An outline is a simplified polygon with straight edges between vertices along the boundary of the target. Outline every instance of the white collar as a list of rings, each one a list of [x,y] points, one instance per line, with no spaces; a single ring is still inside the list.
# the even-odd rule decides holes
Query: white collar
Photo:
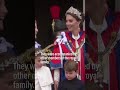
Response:
[[[97,25],[93,24],[92,20],[90,19],[89,27],[96,32],[101,34],[104,30],[105,31],[108,26],[107,23],[106,19],[104,17],[103,24],[99,25]]]
[[[74,36],[72,33],[72,38],[76,40],[78,40],[80,37],[79,33],[78,36]]]

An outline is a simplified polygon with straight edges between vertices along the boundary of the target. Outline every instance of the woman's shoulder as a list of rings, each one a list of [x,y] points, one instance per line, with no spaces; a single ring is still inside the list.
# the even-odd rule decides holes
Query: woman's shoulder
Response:
[[[65,30],[65,35],[67,36],[71,36],[72,34],[72,32],[67,30],[66,32]]]

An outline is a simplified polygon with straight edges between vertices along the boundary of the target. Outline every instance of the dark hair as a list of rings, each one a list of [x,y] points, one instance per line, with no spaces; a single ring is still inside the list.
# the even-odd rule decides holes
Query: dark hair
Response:
[[[68,60],[64,65],[64,70],[67,71],[71,72],[72,71],[77,71],[78,69],[78,65],[75,61],[71,60]]]

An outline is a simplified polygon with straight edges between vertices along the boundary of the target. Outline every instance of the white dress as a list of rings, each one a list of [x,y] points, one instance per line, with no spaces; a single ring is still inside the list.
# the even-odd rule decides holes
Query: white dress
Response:
[[[35,90],[52,90],[51,87],[51,86],[53,83],[53,81],[51,73],[49,68],[45,66],[40,67],[42,68],[36,69],[35,67]]]

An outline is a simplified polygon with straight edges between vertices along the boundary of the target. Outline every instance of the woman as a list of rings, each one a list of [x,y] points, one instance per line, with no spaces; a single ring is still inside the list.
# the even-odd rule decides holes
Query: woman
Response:
[[[57,40],[56,38],[54,49],[53,51],[54,57],[58,57],[58,59],[55,58],[51,60],[51,68],[53,71],[54,82],[55,90],[58,85],[59,81],[63,80],[64,78],[65,80],[65,77],[63,68],[64,62],[68,59],[66,58],[77,61],[79,65],[78,66],[78,75],[77,75],[80,80],[84,81],[85,79],[85,73],[84,56],[84,48],[83,48],[85,36],[85,32],[80,29],[80,25],[82,24],[83,20],[83,16],[82,12],[81,12],[76,9],[72,7],[70,7],[66,12],[65,17],[66,15],[66,25],[68,29],[68,31],[66,32],[62,32],[61,34],[61,38],[60,36]]]

